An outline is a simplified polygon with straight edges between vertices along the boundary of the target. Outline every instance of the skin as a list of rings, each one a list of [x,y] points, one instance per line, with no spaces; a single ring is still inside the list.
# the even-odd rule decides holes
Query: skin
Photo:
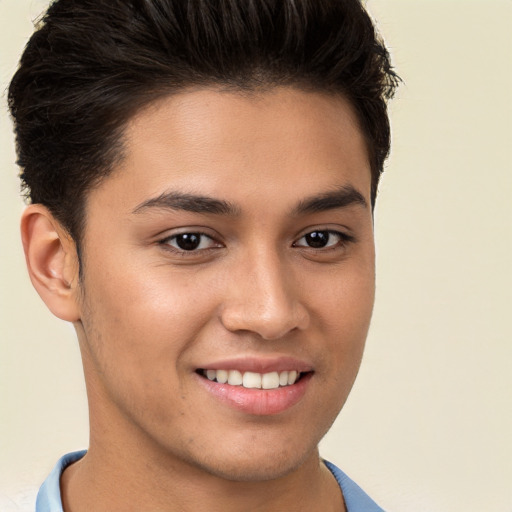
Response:
[[[42,205],[28,206],[21,223],[31,281],[54,314],[75,324],[80,344],[89,399],[91,436],[89,454],[66,470],[61,481],[65,511],[221,511],[344,510],[343,498],[334,479],[319,458],[317,445],[343,406],[358,371],[372,311],[374,296],[374,252],[369,163],[365,143],[351,105],[341,97],[281,87],[251,94],[213,89],[189,90],[164,99],[137,114],[126,127],[124,158],[114,172],[89,194],[83,248],[83,280],[79,283],[75,244]],[[312,370],[305,392],[298,403],[277,414],[249,414],[214,398],[202,385],[196,370],[216,361],[234,358],[272,359],[286,355],[308,363]],[[236,210],[230,214],[199,213],[145,203],[171,191],[227,201]],[[318,210],[297,212],[299,204],[335,191],[351,189],[365,199]],[[204,232],[199,250],[178,253],[176,234]],[[305,234],[330,231],[326,248],[311,248]]]

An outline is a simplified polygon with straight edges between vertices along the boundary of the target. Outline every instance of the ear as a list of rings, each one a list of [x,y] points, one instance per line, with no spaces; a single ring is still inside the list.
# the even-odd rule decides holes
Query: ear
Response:
[[[79,298],[79,283],[78,274],[79,264],[75,243],[67,232],[53,216],[47,208],[39,204],[27,206],[22,216],[21,223],[21,232],[27,267],[32,284],[49,309],[57,317],[70,322],[75,322],[80,319]]]

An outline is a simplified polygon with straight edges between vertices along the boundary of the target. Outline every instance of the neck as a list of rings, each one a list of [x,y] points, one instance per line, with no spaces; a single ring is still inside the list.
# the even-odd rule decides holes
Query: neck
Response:
[[[345,510],[341,493],[336,481],[320,459],[316,450],[298,468],[279,478],[263,481],[232,481],[208,473],[184,461],[160,454],[156,455],[134,448],[118,450],[119,443],[100,444],[91,438],[91,446],[85,457],[65,470],[61,480],[61,493],[65,512],[105,512],[115,510],[131,511],[152,510],[163,512],[191,512],[199,510],[207,510],[211,512],[280,512],[284,510],[305,511],[340,512]]]

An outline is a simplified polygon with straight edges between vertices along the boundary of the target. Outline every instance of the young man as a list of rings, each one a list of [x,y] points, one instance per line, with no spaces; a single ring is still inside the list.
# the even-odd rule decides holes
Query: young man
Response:
[[[15,124],[21,175],[30,203],[22,217],[22,236],[30,278],[52,313],[75,325],[82,355],[90,412],[90,445],[88,451],[63,456],[39,492],[36,511],[281,511],[368,512],[382,510],[336,467],[320,458],[317,446],[343,406],[358,371],[373,306],[374,290],[373,208],[379,177],[390,146],[386,104],[398,81],[367,14],[358,0],[59,0],[54,2],[27,47],[9,90],[9,103]]]

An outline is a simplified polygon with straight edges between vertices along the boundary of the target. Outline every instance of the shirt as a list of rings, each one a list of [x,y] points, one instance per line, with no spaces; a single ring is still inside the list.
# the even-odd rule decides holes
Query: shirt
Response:
[[[60,491],[60,478],[65,468],[85,455],[86,450],[66,454],[60,459],[48,477],[42,485],[37,496],[36,507],[36,512],[63,512]],[[324,461],[327,467],[336,479],[340,487],[345,500],[346,507],[348,512],[384,512],[367,494],[344,473],[332,463]]]

